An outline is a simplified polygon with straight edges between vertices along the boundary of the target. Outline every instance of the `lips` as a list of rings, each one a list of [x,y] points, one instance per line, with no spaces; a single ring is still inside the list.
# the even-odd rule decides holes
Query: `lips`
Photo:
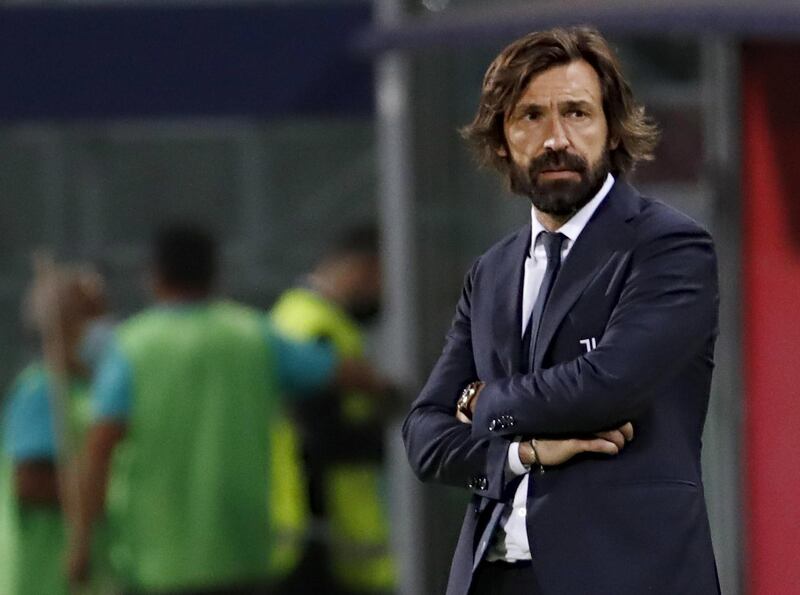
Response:
[[[568,169],[547,169],[541,171],[539,175],[548,175],[548,174],[556,176],[559,175],[580,175],[579,171]]]

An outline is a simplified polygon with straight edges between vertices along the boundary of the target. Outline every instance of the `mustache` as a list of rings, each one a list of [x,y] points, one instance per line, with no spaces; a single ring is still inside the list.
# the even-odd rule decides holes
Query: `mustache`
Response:
[[[532,161],[529,166],[529,173],[532,178],[547,170],[570,170],[582,173],[588,170],[588,164],[583,158],[577,155],[570,153],[564,150],[547,152]]]

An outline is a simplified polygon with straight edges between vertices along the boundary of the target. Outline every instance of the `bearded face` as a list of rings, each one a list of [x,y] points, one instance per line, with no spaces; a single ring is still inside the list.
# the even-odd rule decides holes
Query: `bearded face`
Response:
[[[616,146],[610,137],[603,105],[603,95],[599,78],[593,67],[582,59],[564,64],[556,65],[538,74],[531,79],[504,120],[505,147],[498,153],[508,160],[510,187],[515,192],[529,197],[536,209],[557,219],[565,220],[587,203],[600,188],[610,169],[610,150]]]

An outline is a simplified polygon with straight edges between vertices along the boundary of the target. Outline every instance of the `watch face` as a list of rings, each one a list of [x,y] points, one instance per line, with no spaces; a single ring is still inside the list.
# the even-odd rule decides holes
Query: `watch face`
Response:
[[[457,409],[463,412],[467,410],[470,397],[470,393],[469,389],[465,389],[460,397],[457,402]]]

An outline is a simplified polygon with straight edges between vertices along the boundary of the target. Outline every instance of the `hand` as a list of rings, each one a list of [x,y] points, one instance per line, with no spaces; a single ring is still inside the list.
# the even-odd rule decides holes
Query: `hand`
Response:
[[[618,451],[622,450],[626,443],[632,440],[634,436],[633,425],[629,422],[614,430],[596,433],[595,436],[613,443],[617,446]]]
[[[529,441],[521,442],[519,450],[520,461],[525,465],[539,464],[549,466],[562,464],[578,454],[585,452],[592,452],[611,455],[617,455],[629,440],[633,439],[633,425],[629,422],[614,430],[595,434],[596,438],[582,439],[578,438],[558,439],[535,439],[536,448],[535,452]],[[539,460],[535,459],[538,454]]]

